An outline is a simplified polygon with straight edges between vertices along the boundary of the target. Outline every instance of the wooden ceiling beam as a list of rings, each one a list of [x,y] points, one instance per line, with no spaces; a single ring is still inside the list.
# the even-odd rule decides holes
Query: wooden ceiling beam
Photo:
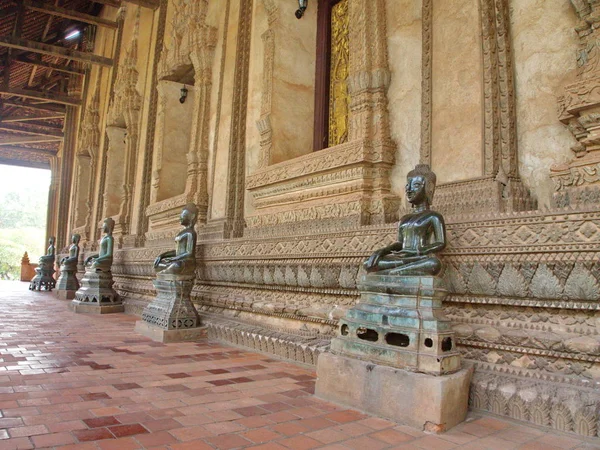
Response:
[[[65,107],[61,105],[53,104],[37,104],[22,102],[11,100],[3,100],[0,102],[3,106],[10,107],[23,108],[44,111],[49,112],[60,113],[65,114]]]
[[[80,75],[85,75],[85,70],[78,69],[59,64],[55,64],[44,61],[40,59],[32,59],[21,56],[13,59],[14,62],[31,65],[39,67],[43,67],[49,69],[66,73]]]
[[[160,5],[158,0],[123,0],[123,2],[135,4],[144,7],[149,8],[154,10],[159,8]],[[93,0],[94,2],[117,8],[121,6],[122,2],[119,0]]]
[[[40,122],[44,120],[49,120],[64,119],[65,115],[64,113],[49,113],[49,114],[34,116],[20,116],[16,115],[14,116],[10,116],[0,117],[0,123],[10,123],[31,122],[36,125],[43,126],[44,122]]]
[[[13,151],[22,152],[28,152],[40,154],[45,154],[51,156],[52,156],[56,155],[57,151],[53,150],[44,149],[30,148],[26,147],[12,146],[6,145],[8,146],[3,146],[1,150]]]
[[[72,106],[81,106],[81,99],[75,97],[47,92],[41,92],[30,90],[14,88],[0,88],[0,94],[10,95],[25,98],[45,101]]]
[[[113,67],[113,60],[105,57],[93,54],[74,50],[67,48],[16,37],[8,36],[0,36],[0,46],[53,56],[63,58],[109,67]]]
[[[9,136],[0,136],[0,146],[18,145],[27,144],[33,144],[53,142],[57,142],[62,140],[62,137],[48,136]]]
[[[101,26],[117,30],[118,26],[117,22],[116,22],[90,15],[45,3],[38,0],[23,0],[23,5],[27,8],[34,11],[43,13],[59,17],[78,21],[98,26]]]
[[[61,129],[56,129],[55,127],[51,127],[55,129],[37,129],[39,130],[26,129],[10,124],[6,124],[0,123],[0,130],[13,132],[36,136],[45,136],[61,138],[65,136],[64,135]],[[0,138],[0,142],[4,139]]]

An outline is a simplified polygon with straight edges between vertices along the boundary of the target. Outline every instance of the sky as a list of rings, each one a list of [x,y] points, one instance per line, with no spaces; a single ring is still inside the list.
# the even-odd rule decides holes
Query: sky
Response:
[[[47,169],[38,169],[0,164],[0,192],[5,192],[14,191],[15,188],[26,183],[30,187],[43,192],[47,193],[50,183],[50,178],[51,172]]]

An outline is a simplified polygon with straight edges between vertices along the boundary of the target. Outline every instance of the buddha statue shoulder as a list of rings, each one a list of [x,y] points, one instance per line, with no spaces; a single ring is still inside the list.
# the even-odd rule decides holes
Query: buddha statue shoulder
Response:
[[[108,217],[104,221],[102,230],[105,234],[100,241],[99,246],[99,253],[88,257],[85,262],[86,270],[89,269],[101,272],[106,272],[110,271],[113,261],[114,239],[112,235],[115,223],[112,218]]]
[[[436,185],[436,177],[427,164],[420,164],[407,174],[407,183],[405,187],[407,200],[412,204],[412,211],[401,218],[398,228],[398,237],[397,242],[376,251],[364,262],[365,271],[386,275],[434,276],[439,274],[442,269],[442,263],[437,255],[446,247],[446,238],[445,223],[442,215],[430,209]]]
[[[71,270],[76,269],[78,261],[80,250],[79,244],[80,240],[80,234],[73,234],[71,240],[71,244],[69,248],[69,256],[62,258],[60,264],[66,268]]]
[[[198,210],[195,204],[189,203],[183,209],[180,216],[180,222],[184,229],[178,233],[175,239],[176,245],[176,249],[161,254],[154,260],[154,269],[157,274],[185,275],[190,276],[195,274],[196,262],[195,254],[197,239],[197,234],[195,228],[198,214]]]

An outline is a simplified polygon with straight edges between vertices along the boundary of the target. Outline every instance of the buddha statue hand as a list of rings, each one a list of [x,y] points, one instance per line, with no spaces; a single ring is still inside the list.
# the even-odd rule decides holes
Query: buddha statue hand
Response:
[[[98,254],[94,254],[96,255],[92,255],[87,258],[86,259],[84,265],[87,266],[92,264],[99,256]]]

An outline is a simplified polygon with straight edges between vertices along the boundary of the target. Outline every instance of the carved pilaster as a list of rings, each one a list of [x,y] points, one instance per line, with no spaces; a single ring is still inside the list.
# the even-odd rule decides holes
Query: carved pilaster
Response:
[[[137,69],[140,8],[138,7],[133,34],[122,64],[119,65],[114,87],[114,94],[107,113],[107,131],[112,130],[108,134],[107,162],[106,171],[103,178],[109,177],[110,182],[105,182],[103,196],[104,200],[100,219],[106,216],[111,216],[115,221],[114,235],[118,246],[122,246],[124,237],[130,232],[132,210],[132,196],[139,137],[139,124],[142,99],[137,89],[139,74]],[[123,145],[118,145],[115,139],[110,140],[110,133],[114,136],[122,135]],[[103,225],[100,220],[98,226]]]
[[[600,95],[598,91],[600,84],[600,50],[599,45],[600,33],[597,29],[597,16],[600,12],[600,4],[593,0],[572,0],[572,4],[581,21],[575,29],[579,37],[579,49],[577,53],[577,68],[574,73],[575,81],[565,86],[563,95],[559,99],[558,110],[559,120],[570,130],[577,142],[571,149],[575,155],[569,163],[553,165],[550,169],[550,176],[554,183],[555,190],[553,201],[558,206],[565,206],[577,204],[600,204],[600,115],[598,111],[600,104]]]

